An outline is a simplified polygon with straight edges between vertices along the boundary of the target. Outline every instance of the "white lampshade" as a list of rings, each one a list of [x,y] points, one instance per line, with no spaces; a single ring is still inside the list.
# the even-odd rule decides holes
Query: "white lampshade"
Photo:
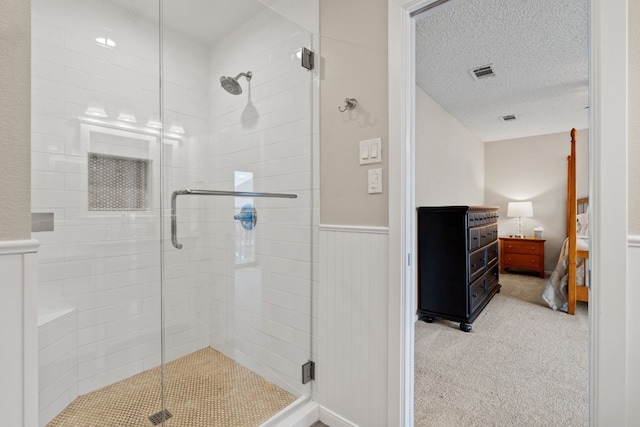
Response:
[[[519,202],[509,202],[508,204],[507,217],[533,217],[533,210],[531,201],[523,201]]]

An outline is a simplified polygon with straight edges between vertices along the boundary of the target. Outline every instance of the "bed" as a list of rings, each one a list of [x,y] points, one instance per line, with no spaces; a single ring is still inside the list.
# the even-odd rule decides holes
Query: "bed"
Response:
[[[557,265],[545,286],[542,297],[552,309],[565,311],[572,316],[575,312],[577,301],[588,302],[589,290],[589,239],[588,232],[589,202],[588,198],[577,198],[576,181],[576,129],[571,129],[571,149],[570,154],[567,158],[567,207],[566,211],[567,237],[563,244]]]

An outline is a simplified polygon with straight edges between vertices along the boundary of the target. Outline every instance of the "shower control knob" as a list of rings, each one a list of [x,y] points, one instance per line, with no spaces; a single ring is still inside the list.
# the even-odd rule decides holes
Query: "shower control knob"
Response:
[[[242,208],[239,214],[234,215],[234,220],[239,221],[242,226],[245,230],[252,230],[255,226],[257,222],[257,212],[253,205],[249,204],[245,204]]]

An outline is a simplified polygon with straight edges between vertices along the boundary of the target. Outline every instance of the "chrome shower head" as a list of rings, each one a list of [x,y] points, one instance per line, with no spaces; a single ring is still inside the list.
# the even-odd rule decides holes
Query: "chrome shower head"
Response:
[[[247,73],[240,73],[236,77],[222,76],[220,79],[221,86],[228,92],[234,95],[238,95],[242,93],[242,89],[240,85],[237,80],[244,75],[249,82],[252,77],[252,72],[248,71]]]

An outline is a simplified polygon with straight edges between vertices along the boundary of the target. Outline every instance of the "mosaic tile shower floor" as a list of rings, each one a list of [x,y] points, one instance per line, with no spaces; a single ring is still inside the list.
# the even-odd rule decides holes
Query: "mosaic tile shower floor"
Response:
[[[293,395],[274,385],[215,350],[209,347],[168,363],[166,367],[166,392],[165,407],[173,416],[164,422],[164,427],[245,427],[258,426],[295,400]],[[147,417],[162,410],[160,390],[160,368],[155,368],[79,397],[46,426],[51,427],[148,427],[154,425]]]

